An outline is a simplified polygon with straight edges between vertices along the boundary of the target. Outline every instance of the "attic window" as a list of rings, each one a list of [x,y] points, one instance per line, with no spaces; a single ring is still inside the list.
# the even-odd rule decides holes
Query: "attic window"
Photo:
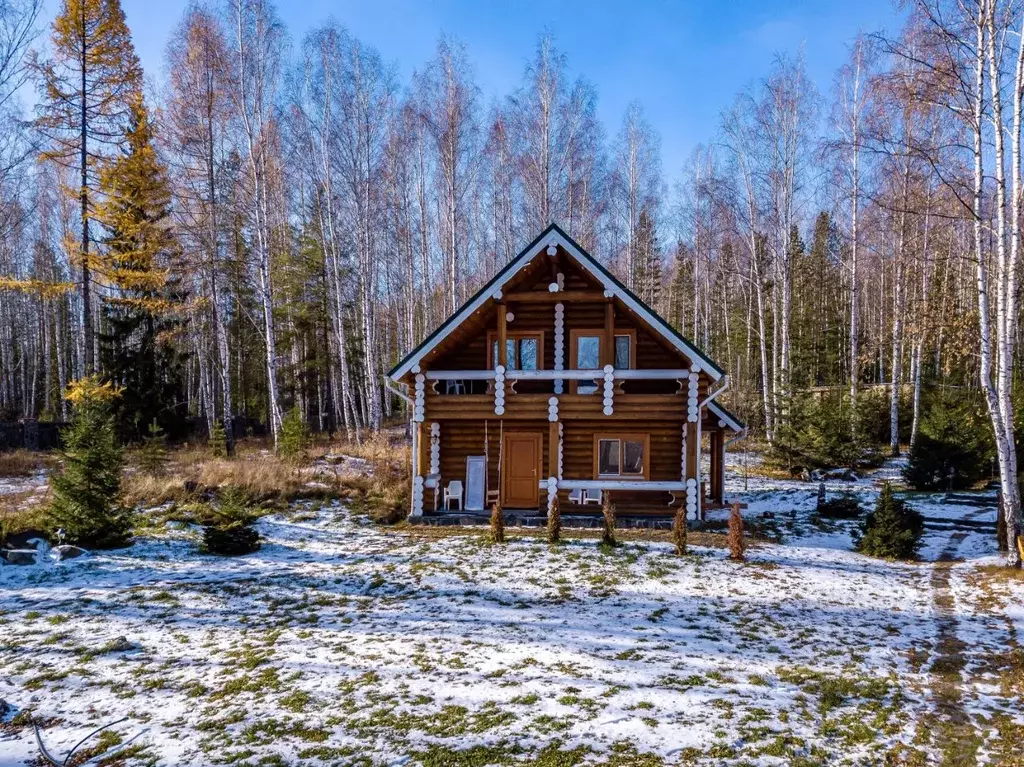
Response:
[[[543,342],[543,335],[539,333],[509,333],[506,339],[507,370],[533,370],[542,369],[540,353]],[[490,343],[488,364],[490,369],[494,369],[498,363],[498,342],[493,334],[489,334]]]

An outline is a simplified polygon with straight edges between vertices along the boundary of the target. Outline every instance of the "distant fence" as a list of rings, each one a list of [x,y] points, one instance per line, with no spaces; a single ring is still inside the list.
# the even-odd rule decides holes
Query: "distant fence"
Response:
[[[25,449],[33,451],[46,451],[60,447],[60,431],[69,424],[62,422],[24,420],[17,421],[0,421],[0,452],[19,449]],[[205,441],[209,433],[207,422],[204,417],[191,417],[183,420],[167,431],[172,442],[193,440]],[[243,416],[237,416],[232,419],[233,433],[236,439],[249,436],[262,437],[267,435],[267,428],[261,421]]]
[[[20,449],[37,450],[52,450],[60,445],[60,430],[67,425],[61,422],[42,422],[31,420],[21,421],[0,421],[0,451]]]

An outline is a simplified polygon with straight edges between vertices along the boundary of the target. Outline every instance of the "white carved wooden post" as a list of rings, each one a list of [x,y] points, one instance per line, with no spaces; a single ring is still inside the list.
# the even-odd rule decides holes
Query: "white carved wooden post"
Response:
[[[563,423],[559,420],[558,429],[558,478],[560,481],[563,477],[563,448],[564,434]]]
[[[564,352],[565,348],[564,319],[564,304],[560,302],[555,304],[554,327],[554,354],[553,369],[557,372],[564,370]],[[554,392],[557,394],[562,394],[564,390],[564,383],[562,378],[556,378],[554,382]]]
[[[609,364],[604,366],[603,387],[604,392],[603,407],[603,411],[604,415],[609,416],[613,414],[614,392],[614,370],[613,366]]]
[[[410,517],[420,517],[423,513],[424,481],[423,472],[425,467],[419,465],[419,444],[414,444],[414,452],[413,459],[415,467],[415,473],[413,480]],[[414,388],[415,392],[413,415],[414,429],[419,430],[419,424],[424,423],[425,407],[425,375],[419,371],[417,366]]]
[[[440,423],[435,421],[431,425],[430,464],[429,473],[435,478],[433,490],[433,507],[436,512],[438,505],[438,496],[440,487],[439,466],[440,442]]]
[[[496,415],[503,415],[505,411],[505,367],[499,364],[495,369],[495,381],[494,390],[495,402],[494,411]]]

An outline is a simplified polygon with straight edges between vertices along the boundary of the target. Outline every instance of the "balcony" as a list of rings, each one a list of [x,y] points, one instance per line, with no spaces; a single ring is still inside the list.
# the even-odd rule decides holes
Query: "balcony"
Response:
[[[424,372],[424,417],[429,420],[481,418],[500,416],[512,419],[537,419],[554,421],[563,418],[585,419],[616,418],[677,418],[688,414],[698,395],[698,382],[687,369],[613,369],[609,366],[605,369],[539,370],[433,370]],[[592,393],[578,393],[578,385],[584,382],[593,386]],[[662,382],[652,393],[649,382]]]

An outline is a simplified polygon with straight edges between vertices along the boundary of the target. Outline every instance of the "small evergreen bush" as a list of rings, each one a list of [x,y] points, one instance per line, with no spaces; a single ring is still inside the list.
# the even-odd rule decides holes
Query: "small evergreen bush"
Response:
[[[143,443],[139,451],[139,467],[143,472],[154,475],[162,474],[166,466],[167,458],[166,435],[155,419],[148,426],[148,435],[143,439]]]
[[[734,503],[731,508],[728,524],[727,543],[730,552],[730,556],[733,560],[740,561],[744,560],[746,547],[746,543],[744,537],[744,525],[739,503]]]
[[[858,517],[862,510],[856,496],[851,493],[844,493],[838,496],[825,500],[819,499],[816,510],[820,516],[832,519],[852,519]]]
[[[246,496],[240,489],[228,486],[222,490],[219,505],[213,509],[215,516],[213,521],[203,526],[203,550],[209,553],[227,556],[234,556],[254,552],[260,548],[260,536],[252,526],[256,519],[256,514],[249,504]]]
[[[993,451],[992,429],[981,403],[959,396],[955,398],[944,397],[934,400],[921,421],[917,437],[909,455],[908,463],[903,473],[907,482],[917,490],[957,490],[969,488],[985,476]]]
[[[86,377],[70,385],[67,397],[74,407],[70,425],[62,433],[61,468],[51,478],[53,498],[46,515],[47,525],[53,533],[63,528],[66,543],[89,548],[118,548],[130,544],[133,518],[132,511],[121,504],[121,477],[123,465],[123,452],[117,440],[114,406],[120,392],[109,383],[101,383],[97,377]]]
[[[490,520],[490,534],[493,543],[505,543],[505,521],[502,507],[498,502],[492,505]]]
[[[220,419],[215,419],[212,425],[209,441],[209,445],[214,457],[223,458],[227,458],[229,454],[229,448],[226,429]]]
[[[278,452],[283,458],[291,460],[299,460],[304,457],[309,441],[309,431],[304,418],[298,407],[293,407],[286,415],[282,422],[278,448]]]
[[[561,538],[561,517],[559,501],[556,494],[551,508],[548,513],[547,528],[548,541],[553,544],[558,543]]]
[[[683,557],[687,552],[687,548],[688,528],[685,508],[679,508],[674,515],[672,536],[676,554]]]
[[[604,491],[602,495],[602,536],[601,543],[610,546],[616,546],[615,530],[616,522],[616,512],[614,504],[611,501],[610,492]]]
[[[913,558],[918,548],[923,530],[923,518],[904,501],[893,496],[890,483],[885,483],[874,511],[868,514],[864,524],[862,535],[856,545],[857,550],[870,556],[893,560],[904,560]]]

